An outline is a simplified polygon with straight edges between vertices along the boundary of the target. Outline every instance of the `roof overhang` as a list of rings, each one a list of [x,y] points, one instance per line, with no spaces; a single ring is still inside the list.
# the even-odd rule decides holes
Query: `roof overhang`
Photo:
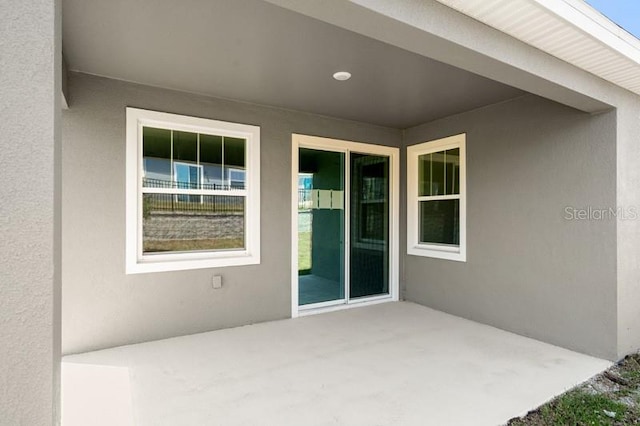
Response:
[[[588,113],[599,113],[620,105],[629,96],[640,94],[640,65],[637,60],[640,50],[637,40],[580,0],[393,0],[348,0],[332,2],[318,2],[311,0],[264,0],[335,25],[486,77]]]
[[[174,3],[154,0],[63,0],[63,42],[65,59],[70,71],[179,91],[287,109],[401,129],[409,127],[522,96],[524,92],[500,82],[398,47],[261,0],[188,0],[188,4],[178,8]],[[348,82],[337,81],[331,76],[338,71],[348,71],[354,75]],[[330,7],[349,6],[349,1],[321,2],[312,1]]]
[[[441,3],[479,21],[558,58],[630,91],[640,95],[640,41],[600,13],[582,0],[436,0]]]
[[[164,9],[146,6],[153,0],[136,2],[133,6],[125,0],[101,1],[65,0],[64,41],[70,70],[162,87],[400,127],[413,124],[399,121],[384,123],[376,116],[349,115],[351,111],[365,112],[378,101],[365,98],[371,87],[387,91],[373,98],[393,100],[387,93],[393,93],[400,106],[405,106],[409,95],[430,100],[430,104],[445,104],[435,97],[433,86],[424,97],[416,89],[418,83],[461,89],[459,83],[439,84],[428,72],[414,72],[414,85],[406,78],[391,78],[411,68],[379,52],[381,48],[398,54],[398,48],[429,60],[434,60],[515,88],[538,95],[589,113],[597,113],[617,106],[623,97],[640,94],[640,42],[579,0],[378,0],[339,0],[328,2],[309,0],[281,0],[212,2],[193,0],[193,7],[180,9],[189,29],[167,33],[163,29],[175,23],[177,11],[169,5]],[[227,12],[215,13],[214,7],[239,8],[243,6],[248,10],[242,18],[254,17],[254,24],[244,43],[234,43],[209,31],[212,18],[223,19],[212,27],[218,30],[231,20]],[[364,81],[361,92],[332,94],[328,75],[349,61],[359,63],[372,81]],[[311,79],[293,84],[282,65],[295,64],[296,75],[308,75]],[[318,59],[341,50],[342,55],[323,68],[317,64]],[[388,119],[388,111],[400,111],[397,105],[381,105],[383,119]],[[242,56],[236,45],[249,46],[254,54]],[[393,90],[394,81],[402,81],[409,90]],[[294,94],[305,99],[297,103],[282,97]],[[318,101],[326,97],[323,109],[309,103]],[[473,93],[463,90],[462,99],[473,99]],[[149,14],[165,24],[154,26]],[[447,101],[455,97],[446,92],[441,98]],[[365,106],[351,105],[357,99],[364,101]],[[421,120],[438,118],[420,113]],[[287,12],[270,7],[266,3],[275,4]],[[226,68],[219,63],[222,56],[228,63]],[[239,60],[245,58],[255,59],[255,64]],[[392,64],[387,73],[383,72],[384,64]],[[440,111],[448,116],[456,111]],[[361,57],[368,54],[370,64]],[[303,93],[312,87],[315,93]],[[300,14],[315,20],[301,19]],[[446,77],[458,70],[443,73]]]

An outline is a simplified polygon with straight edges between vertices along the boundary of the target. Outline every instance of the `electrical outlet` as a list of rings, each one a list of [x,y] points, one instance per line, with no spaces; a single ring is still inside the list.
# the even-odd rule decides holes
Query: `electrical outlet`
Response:
[[[212,278],[212,288],[214,289],[218,289],[222,288],[222,276],[218,275],[214,275]]]

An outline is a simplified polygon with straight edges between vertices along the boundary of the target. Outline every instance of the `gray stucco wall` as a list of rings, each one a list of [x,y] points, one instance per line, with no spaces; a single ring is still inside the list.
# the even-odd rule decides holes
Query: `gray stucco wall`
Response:
[[[617,358],[616,220],[566,220],[566,207],[585,208],[607,208],[616,206],[616,112],[589,115],[534,96],[529,95],[515,100],[447,118],[405,131],[405,143],[410,145],[459,133],[467,132],[467,263],[404,255],[404,282],[406,299],[450,313],[582,352],[610,359]]]
[[[58,190],[58,152],[60,145],[59,123],[60,65],[60,7],[56,0],[26,2],[19,0],[0,0],[0,126],[2,130],[0,173],[3,183],[0,187],[0,293],[0,425],[49,425],[58,423],[60,338],[59,311],[59,204],[54,191]]]
[[[70,109],[63,114],[63,353],[71,353],[200,332],[290,316],[291,150],[291,133],[299,133],[396,146],[401,144],[401,131],[283,110],[159,89],[74,73],[69,74]],[[148,274],[125,275],[124,259],[125,233],[125,106],[245,123],[261,126],[261,188],[262,260],[261,265]],[[218,291],[211,288],[211,276],[222,274],[224,287]]]
[[[617,111],[617,120],[618,124],[617,133],[617,179],[618,207],[625,209],[633,209],[639,215],[633,220],[622,218],[618,220],[617,234],[618,242],[618,345],[618,357],[640,349],[640,97],[626,92],[625,96],[620,96],[619,107]]]

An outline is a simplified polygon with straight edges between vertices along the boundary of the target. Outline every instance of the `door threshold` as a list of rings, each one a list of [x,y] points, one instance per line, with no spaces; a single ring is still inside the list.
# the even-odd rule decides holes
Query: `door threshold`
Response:
[[[348,303],[330,305],[330,306],[317,307],[305,309],[303,308],[299,308],[297,317],[301,317],[320,314],[342,310],[378,304],[398,301],[398,299],[394,298],[390,295],[385,295],[372,298],[368,298],[365,300],[354,300]]]

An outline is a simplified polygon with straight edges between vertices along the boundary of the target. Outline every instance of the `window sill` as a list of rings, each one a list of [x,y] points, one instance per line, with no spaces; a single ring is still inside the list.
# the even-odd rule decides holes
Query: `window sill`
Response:
[[[252,255],[245,252],[238,254],[238,252],[227,252],[224,257],[219,256],[196,259],[192,258],[188,259],[172,260],[164,259],[160,258],[156,259],[147,257],[134,263],[127,264],[126,273],[131,274],[177,271],[235,266],[255,265],[260,263],[260,259],[259,255]]]
[[[407,254],[410,255],[456,261],[461,262],[466,262],[466,252],[459,247],[452,247],[433,245],[410,245],[407,249]]]

